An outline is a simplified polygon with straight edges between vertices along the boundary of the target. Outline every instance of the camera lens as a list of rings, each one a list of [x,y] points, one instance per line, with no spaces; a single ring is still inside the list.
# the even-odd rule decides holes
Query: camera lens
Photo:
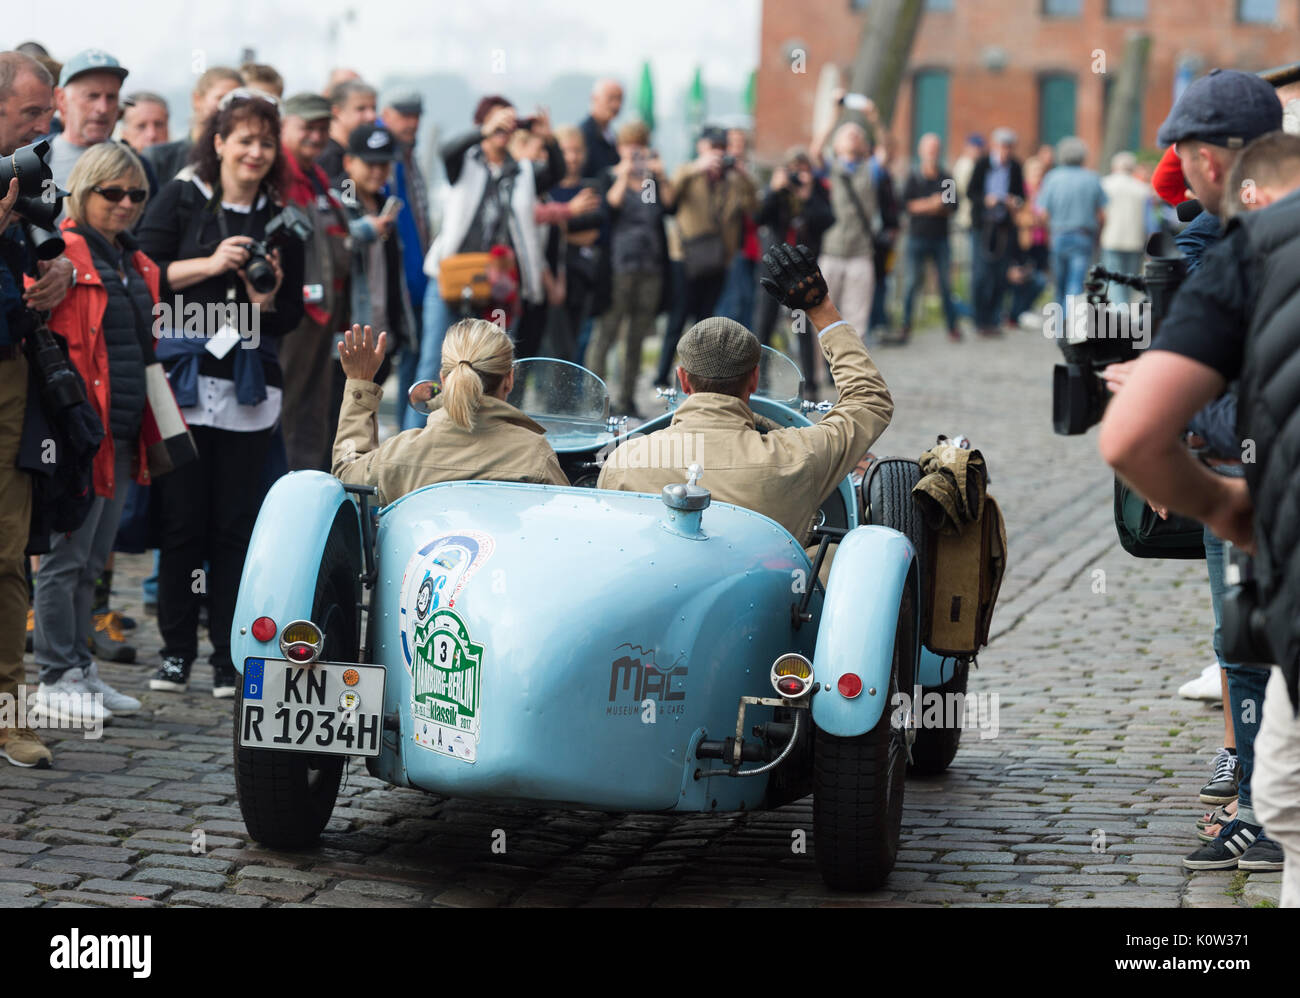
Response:
[[[269,261],[264,255],[253,253],[245,267],[245,273],[252,288],[260,294],[265,294],[274,290],[276,283],[274,270]]]

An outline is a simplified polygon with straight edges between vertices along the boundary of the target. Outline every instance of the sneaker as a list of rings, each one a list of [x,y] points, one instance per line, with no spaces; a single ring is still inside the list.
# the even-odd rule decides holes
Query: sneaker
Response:
[[[1249,824],[1238,819],[1223,827],[1218,837],[1183,859],[1183,867],[1192,870],[1213,870],[1237,868],[1241,856],[1254,845],[1262,832],[1262,826]]]
[[[1222,670],[1216,659],[1203,670],[1199,676],[1181,685],[1177,691],[1179,696],[1189,699],[1219,702],[1222,697],[1222,689],[1221,682]]]
[[[1261,832],[1256,841],[1239,857],[1238,869],[1253,872],[1283,871],[1284,858],[1281,846]]]
[[[56,719],[66,724],[102,724],[113,716],[97,686],[88,680],[83,669],[78,667],[65,670],[59,678],[51,683],[41,682],[34,699],[33,713],[47,721]]]
[[[125,715],[134,713],[140,709],[142,703],[137,699],[118,691],[106,682],[99,676],[97,663],[83,670],[85,684],[92,692],[100,694],[103,698],[103,703],[109,712],[115,715]]]
[[[1210,781],[1200,789],[1199,795],[1201,802],[1217,805],[1225,804],[1237,798],[1240,764],[1236,755],[1221,747],[1213,761],[1213,774]]]
[[[0,728],[0,754],[12,764],[24,768],[49,768],[52,762],[52,754],[33,730],[24,727]]]
[[[231,665],[214,665],[213,692],[214,698],[234,698],[240,679],[239,675]]]
[[[89,640],[89,645],[92,652],[98,659],[119,663],[133,663],[136,658],[136,649],[126,642],[120,615],[113,611],[106,611],[93,615],[94,630]]]
[[[150,681],[150,690],[176,692],[186,692],[188,685],[190,663],[177,656],[164,657],[161,666]]]

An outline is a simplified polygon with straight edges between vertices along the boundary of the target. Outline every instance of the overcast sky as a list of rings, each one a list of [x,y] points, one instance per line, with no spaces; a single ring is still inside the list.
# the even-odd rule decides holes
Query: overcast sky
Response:
[[[565,72],[611,73],[635,86],[643,59],[652,60],[658,102],[669,99],[687,84],[696,64],[703,65],[706,79],[739,91],[757,62],[760,0],[655,0],[647,4],[615,0],[337,0],[227,0],[201,4],[156,0],[129,0],[123,3],[68,0],[49,5],[23,0],[8,1],[3,19],[4,48],[37,39],[59,60],[88,46],[106,49],[132,72],[125,87],[167,90],[189,86],[192,61],[213,65],[234,62],[243,46],[255,47],[258,60],[274,64],[286,78],[289,91],[321,88],[330,65],[347,64],[380,85],[390,76],[437,71],[461,73],[482,90],[508,90],[512,80],[531,88]],[[494,57],[504,61],[504,74],[494,73]],[[338,25],[336,44],[330,45],[331,23]]]

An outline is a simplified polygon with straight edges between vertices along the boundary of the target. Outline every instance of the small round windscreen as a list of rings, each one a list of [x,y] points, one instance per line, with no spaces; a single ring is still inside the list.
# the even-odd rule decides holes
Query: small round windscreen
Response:
[[[803,379],[799,367],[786,355],[768,346],[763,346],[759,364],[759,383],[755,395],[765,399],[789,406],[797,406],[801,398],[801,390]]]
[[[517,362],[514,367],[515,383],[507,401],[545,428],[548,440],[556,451],[572,451],[601,446],[611,438],[607,428],[608,393],[604,382],[586,369],[570,362],[546,358],[531,358]]]

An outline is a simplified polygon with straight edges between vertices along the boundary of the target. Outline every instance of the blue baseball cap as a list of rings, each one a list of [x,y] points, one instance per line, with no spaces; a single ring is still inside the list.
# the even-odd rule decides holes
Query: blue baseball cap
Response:
[[[58,86],[63,88],[76,77],[91,72],[108,72],[117,75],[120,82],[128,76],[128,70],[122,67],[116,58],[103,50],[95,49],[86,49],[73,56],[62,66]]]
[[[1234,70],[1214,69],[1189,85],[1172,109],[1157,133],[1157,143],[1164,148],[1177,142],[1192,139],[1231,149],[1238,149],[1262,135],[1282,127],[1282,105],[1273,86],[1256,74]]]

